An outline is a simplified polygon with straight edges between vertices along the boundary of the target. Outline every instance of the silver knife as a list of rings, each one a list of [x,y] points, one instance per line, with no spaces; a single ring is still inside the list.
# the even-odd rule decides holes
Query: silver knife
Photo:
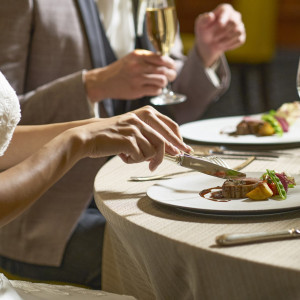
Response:
[[[211,162],[208,162],[207,160],[196,157],[186,154],[182,154],[174,156],[169,155],[165,153],[165,158],[166,158],[184,167],[195,170],[208,175],[224,179],[238,179],[246,177],[246,174],[232,169],[227,168]]]
[[[225,150],[220,149],[222,150],[213,150],[209,153],[213,154],[218,155],[223,155],[242,156],[250,156],[267,157],[277,158],[281,156],[282,155],[289,155],[288,153],[280,152],[271,152],[255,151],[247,150],[249,151],[230,150]]]
[[[243,156],[249,156],[264,157],[268,157],[277,158],[281,156],[291,156],[292,154],[287,152],[270,150],[271,151],[251,150],[247,150],[227,149],[226,147],[222,146],[202,146],[190,144],[190,145],[194,150],[196,154],[203,155],[222,155]]]
[[[216,237],[216,243],[221,246],[226,246],[256,242],[261,242],[286,238],[300,237],[300,230],[295,228],[274,232],[266,232],[248,233],[244,233],[226,234]]]

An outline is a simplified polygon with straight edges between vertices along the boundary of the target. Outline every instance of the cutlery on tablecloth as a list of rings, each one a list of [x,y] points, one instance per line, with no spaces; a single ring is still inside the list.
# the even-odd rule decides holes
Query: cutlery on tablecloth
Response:
[[[274,240],[300,237],[300,229],[294,228],[286,230],[273,232],[266,232],[246,233],[242,233],[224,234],[217,237],[216,238],[216,243],[221,246],[228,246],[248,243],[263,242]]]
[[[228,168],[216,163],[209,162],[207,159],[194,156],[185,153],[174,156],[165,154],[165,158],[174,162],[186,168],[195,170],[202,173],[212,176],[225,179],[232,179],[245,178],[247,174]]]
[[[239,156],[256,156],[256,158],[260,157],[271,158],[277,158],[281,156],[291,156],[292,154],[287,152],[270,150],[271,151],[249,150],[238,150],[226,149],[225,147],[221,146],[215,146],[207,147],[209,146],[190,145],[194,150],[194,154],[197,155],[219,155],[234,156],[232,157]]]
[[[166,174],[162,174],[146,176],[134,176],[130,177],[129,181],[149,181],[161,179],[168,179],[172,178],[169,176],[184,174],[192,172],[197,172],[194,170],[186,170],[188,171],[177,172]],[[245,161],[238,165],[233,168],[234,170],[238,171],[242,169],[248,165],[253,161],[255,160],[255,157],[253,155],[252,157],[248,157]]]

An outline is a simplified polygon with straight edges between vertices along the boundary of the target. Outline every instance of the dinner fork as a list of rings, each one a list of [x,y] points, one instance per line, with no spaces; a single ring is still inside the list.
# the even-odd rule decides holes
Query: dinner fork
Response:
[[[195,172],[195,170],[187,170],[170,174],[151,175],[149,176],[134,176],[130,177],[129,181],[148,181],[160,179],[167,179],[171,176],[189,173],[191,172]],[[200,156],[200,158],[227,168],[230,168],[226,162],[222,159],[220,157],[214,156],[209,157],[205,156],[205,157]],[[250,164],[255,158],[256,157],[249,157],[248,159],[241,164],[235,167],[234,170],[238,171]]]
[[[230,166],[221,158],[217,156],[201,156],[200,158],[216,164],[222,166],[226,168],[230,168]]]

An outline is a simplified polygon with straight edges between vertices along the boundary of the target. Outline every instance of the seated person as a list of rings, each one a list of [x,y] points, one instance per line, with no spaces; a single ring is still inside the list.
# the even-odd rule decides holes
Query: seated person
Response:
[[[174,81],[172,90],[187,95],[187,102],[164,109],[176,122],[181,123],[198,119],[212,102],[225,92],[229,85],[230,76],[224,52],[244,44],[245,32],[240,14],[227,4],[221,5],[211,12],[199,16],[195,23],[196,43],[190,54],[186,57],[181,54],[182,45],[178,35],[171,57],[162,57],[148,50],[154,50],[147,38],[145,29],[140,35],[134,31],[138,8],[136,0],[97,1],[97,7],[94,0],[27,0],[15,2],[10,0],[1,0],[0,5],[0,67],[18,94],[22,111],[21,125],[31,125],[83,120],[100,115],[102,117],[113,116],[133,110],[148,103],[148,96],[158,95],[168,81]],[[43,193],[38,200],[21,215],[0,230],[0,266],[10,272],[25,277],[47,280],[71,281],[98,288],[100,283],[101,256],[102,240],[105,221],[91,202],[94,178],[100,167],[105,163],[106,159],[102,156],[92,160],[88,158],[82,159],[59,180]],[[124,40],[130,42],[123,44],[118,42],[124,33]],[[119,17],[123,20],[117,27],[114,21]]]
[[[80,160],[86,157],[95,158],[118,154],[125,163],[136,163],[149,160],[149,170],[154,170],[162,162],[165,152],[175,155],[183,151],[189,152],[191,148],[183,143],[177,124],[167,117],[158,112],[150,106],[138,109],[130,113],[110,118],[102,119],[93,118],[85,120],[54,124],[25,126],[17,126],[20,119],[20,110],[18,98],[1,72],[0,75],[0,167],[2,171],[0,175],[0,227],[6,225],[23,213],[37,201],[45,192]],[[62,205],[59,209],[65,209],[64,213],[67,218],[69,212],[68,207]]]

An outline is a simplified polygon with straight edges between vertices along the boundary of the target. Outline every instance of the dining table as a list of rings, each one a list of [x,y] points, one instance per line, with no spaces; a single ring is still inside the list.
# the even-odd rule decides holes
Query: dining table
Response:
[[[107,220],[104,241],[102,275],[102,289],[108,292],[130,295],[142,300],[153,299],[231,299],[253,299],[257,300],[278,299],[300,299],[300,239],[296,238],[273,239],[267,241],[253,242],[223,246],[216,243],[216,237],[224,234],[265,232],[270,233],[300,227],[300,195],[297,197],[299,204],[292,209],[261,212],[259,210],[250,214],[228,213],[216,213],[198,210],[190,210],[153,200],[147,193],[154,186],[165,185],[173,180],[177,182],[198,175],[166,159],[153,173],[148,169],[148,162],[133,164],[126,164],[117,156],[108,161],[99,171],[94,181],[94,197],[98,208]],[[277,157],[259,157],[241,171],[247,174],[258,172],[262,174],[269,169],[296,175],[300,175],[300,147],[282,150],[282,154]],[[169,179],[146,181],[130,181],[132,176],[163,174],[171,174]],[[223,159],[233,168],[247,158],[229,156]],[[277,200],[278,205],[289,202],[289,196],[284,200]],[[210,175],[202,175],[210,179]]]

